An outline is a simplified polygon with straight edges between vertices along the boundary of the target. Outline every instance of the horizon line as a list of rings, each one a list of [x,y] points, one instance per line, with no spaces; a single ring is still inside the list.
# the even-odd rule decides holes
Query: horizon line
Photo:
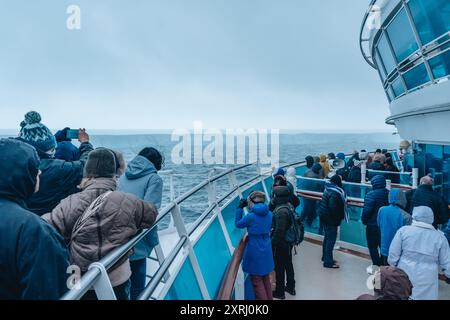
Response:
[[[356,134],[385,133],[389,133],[394,134],[396,131],[394,127],[394,130],[380,129],[312,129],[278,129],[280,134],[309,134],[313,133],[318,134],[330,134],[334,133],[341,134]],[[87,129],[87,133],[97,134],[101,133],[106,134],[124,134],[128,133],[133,134],[168,134],[172,133],[175,129]],[[16,134],[20,131],[17,129],[0,129],[0,134],[4,135],[7,134]],[[228,128],[216,128],[222,131],[226,130]],[[51,129],[52,133],[57,131],[60,129]],[[181,128],[182,129],[186,129],[193,132],[193,129]],[[203,131],[210,129],[208,128],[203,128]],[[243,128],[243,130],[252,129],[250,128]],[[231,128],[232,130],[236,130],[236,128]],[[257,128],[252,128],[257,130]]]

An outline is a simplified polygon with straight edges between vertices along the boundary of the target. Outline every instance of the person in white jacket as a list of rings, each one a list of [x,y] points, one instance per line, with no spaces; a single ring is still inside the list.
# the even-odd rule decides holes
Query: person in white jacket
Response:
[[[413,221],[411,226],[404,226],[398,230],[391,244],[389,251],[388,263],[405,271],[408,275],[413,285],[413,289],[411,299],[416,300],[438,300],[439,282],[438,275],[441,270],[450,278],[450,250],[448,242],[443,233],[435,229],[432,225],[434,218],[433,212],[430,207],[420,206],[413,209]]]

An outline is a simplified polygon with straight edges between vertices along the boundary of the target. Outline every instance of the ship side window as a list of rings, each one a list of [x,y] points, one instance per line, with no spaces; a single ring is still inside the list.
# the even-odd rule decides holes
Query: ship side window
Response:
[[[401,79],[400,76],[393,81],[391,86],[394,94],[395,94],[395,97],[397,97],[404,93],[405,92],[405,88],[404,87]]]
[[[394,68],[396,67],[396,63],[393,56],[392,57],[392,52],[387,41],[387,39],[384,33],[383,34],[380,38],[380,41],[378,42],[378,46],[377,48],[382,61],[384,66],[387,73],[387,74],[391,73]]]
[[[421,64],[416,66],[410,70],[403,74],[403,77],[405,82],[408,89],[409,90],[416,88],[430,81],[430,79],[426,68],[424,64],[423,63]]]
[[[395,98],[395,96],[391,86],[389,86],[386,91],[386,92],[388,96],[390,101],[394,100]]]
[[[383,81],[385,80],[387,75],[383,65],[380,58],[378,51],[379,50],[375,50],[375,58],[376,64],[380,73],[381,77]]]
[[[450,75],[450,49],[448,49],[448,50],[433,58],[429,60],[429,62],[434,78],[437,79]]]
[[[404,8],[402,8],[392,21],[387,28],[387,32],[393,48],[396,58],[399,63],[401,62],[413,53],[418,50],[418,45],[415,40],[414,34],[410,23]]]
[[[408,4],[421,40],[423,44],[429,43],[449,31],[450,31],[450,0],[410,0]]]

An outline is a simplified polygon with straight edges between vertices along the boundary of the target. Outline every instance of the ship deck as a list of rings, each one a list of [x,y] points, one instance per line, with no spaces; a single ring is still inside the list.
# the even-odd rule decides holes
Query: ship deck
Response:
[[[286,293],[286,299],[291,300],[352,300],[363,294],[368,293],[372,295],[373,291],[369,290],[366,284],[369,276],[365,269],[371,264],[370,260],[362,255],[357,255],[339,250],[334,250],[334,257],[340,265],[340,269],[327,269],[322,266],[321,257],[321,245],[314,243],[305,240],[297,250],[297,255],[293,255],[293,260],[295,273],[297,294],[295,297]],[[450,300],[450,286],[443,281],[440,281],[439,300]]]

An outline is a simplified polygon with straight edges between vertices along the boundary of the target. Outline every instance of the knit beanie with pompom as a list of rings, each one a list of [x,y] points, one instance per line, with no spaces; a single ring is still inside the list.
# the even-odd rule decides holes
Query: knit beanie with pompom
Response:
[[[19,136],[20,138],[37,149],[37,150],[41,152],[46,153],[56,148],[56,140],[53,134],[45,125],[41,123],[41,118],[40,114],[34,111],[30,111],[25,115],[25,119],[20,124],[21,128]]]

